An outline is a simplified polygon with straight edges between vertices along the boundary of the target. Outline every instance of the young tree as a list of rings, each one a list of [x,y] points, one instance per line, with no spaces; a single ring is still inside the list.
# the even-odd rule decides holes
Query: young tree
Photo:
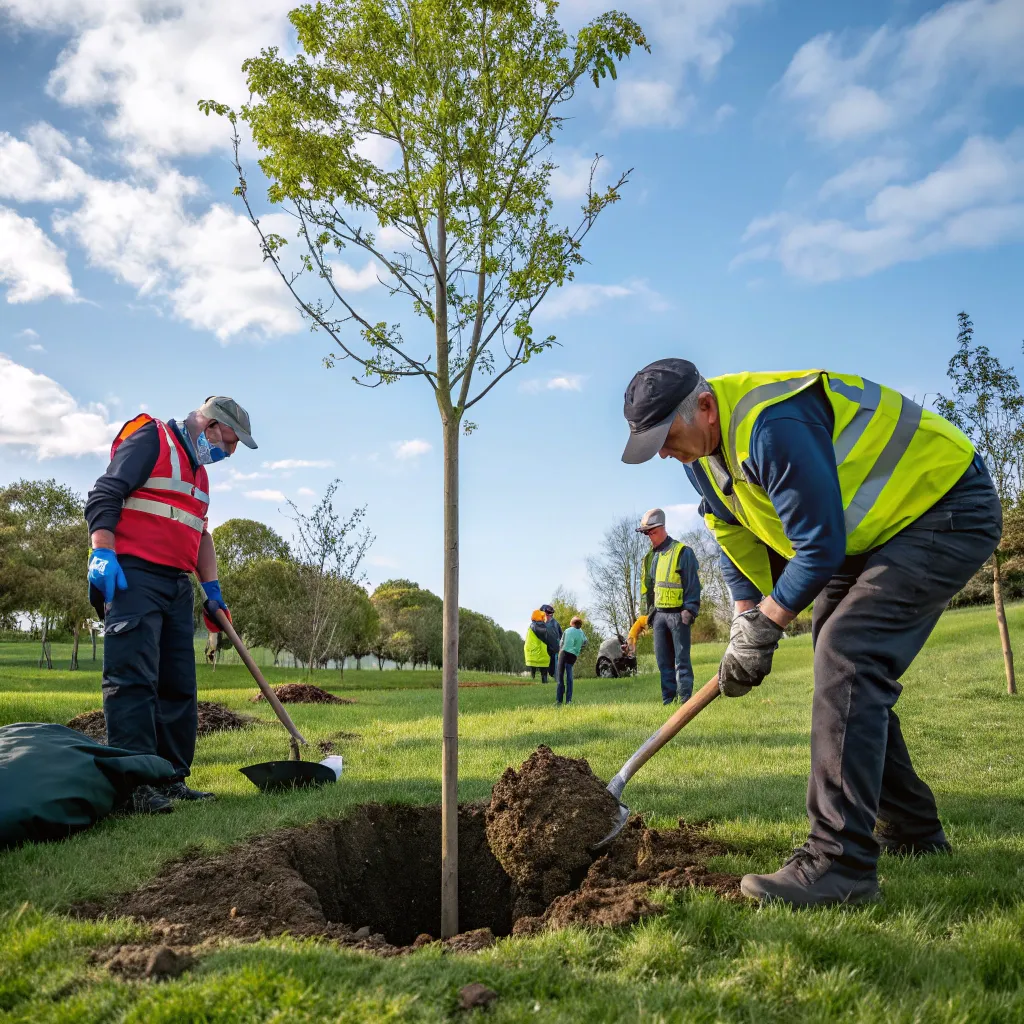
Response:
[[[640,593],[643,558],[650,546],[646,536],[635,532],[639,517],[624,516],[616,519],[605,533],[600,554],[586,559],[587,571],[591,588],[595,597],[595,611],[597,618],[615,634],[626,635],[640,613]]]
[[[576,227],[563,227],[552,220],[551,161],[545,155],[578,84],[589,77],[597,86],[635,46],[648,47],[642,31],[632,19],[613,11],[590,22],[571,41],[556,20],[556,0],[323,0],[290,13],[302,53],[289,61],[274,47],[243,63],[252,100],[239,110],[263,156],[259,164],[271,182],[270,201],[291,204],[303,248],[297,272],[282,265],[284,238],[264,231],[248,199],[235,114],[222,104],[203,100],[201,109],[228,115],[235,126],[237,191],[259,233],[264,257],[278,270],[304,315],[333,342],[327,361],[352,360],[369,387],[417,376],[429,386],[439,411],[444,444],[444,607],[442,857],[442,937],[457,931],[457,710],[459,533],[458,529],[459,437],[475,429],[465,416],[504,377],[555,342],[553,337],[535,338],[531,317],[550,290],[567,282],[582,259],[581,244],[602,211],[618,199],[627,174],[603,192],[591,188]],[[351,247],[373,258],[391,295],[405,298],[427,329],[413,336],[398,322],[371,322],[332,272],[331,254]],[[401,239],[397,248],[386,245],[377,225]]]
[[[1022,489],[1024,485],[1024,396],[1012,367],[1005,368],[985,345],[973,345],[973,324],[966,312],[960,312],[957,350],[949,361],[947,374],[953,385],[951,396],[939,396],[935,402],[938,412],[962,430],[970,439],[988,467],[1004,511],[1004,536],[991,559],[992,589],[1003,652],[1008,694],[1016,693],[1012,648],[1005,613],[1001,582],[1001,562],[1022,547]]]
[[[219,570],[222,578],[241,569],[252,562],[269,559],[286,559],[290,557],[289,545],[277,532],[262,522],[241,518],[234,518],[226,521],[211,532],[217,553]]]

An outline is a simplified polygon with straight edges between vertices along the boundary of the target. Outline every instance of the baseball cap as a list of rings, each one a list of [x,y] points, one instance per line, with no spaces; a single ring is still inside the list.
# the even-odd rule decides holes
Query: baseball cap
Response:
[[[197,412],[210,419],[224,424],[231,428],[238,436],[240,441],[251,449],[257,449],[257,445],[251,435],[251,429],[249,413],[232,398],[223,396],[211,396],[204,403]]]
[[[554,614],[554,609],[552,605],[548,604],[543,604],[539,607],[541,611],[547,614]]]
[[[624,415],[630,427],[630,436],[621,459],[626,464],[639,464],[648,461],[662,448],[680,404],[696,386],[701,377],[695,365],[687,360],[671,358],[653,362],[634,375],[624,394]]]
[[[636,532],[640,533],[644,533],[651,529],[658,527],[665,527],[666,523],[665,513],[662,509],[656,508],[647,511],[642,518]]]

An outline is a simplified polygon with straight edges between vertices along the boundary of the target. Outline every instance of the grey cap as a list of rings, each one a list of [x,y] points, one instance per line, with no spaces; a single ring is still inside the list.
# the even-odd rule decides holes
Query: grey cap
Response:
[[[647,511],[642,518],[639,526],[635,532],[644,533],[651,529],[658,527],[665,527],[666,523],[666,519],[664,511],[658,507]]]
[[[251,435],[251,429],[249,413],[232,398],[223,396],[210,396],[197,411],[206,418],[225,424],[233,430],[238,436],[240,441],[250,449],[259,448]]]

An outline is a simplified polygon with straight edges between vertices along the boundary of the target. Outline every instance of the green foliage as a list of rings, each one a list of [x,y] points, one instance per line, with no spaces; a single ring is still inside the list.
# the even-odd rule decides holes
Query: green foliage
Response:
[[[596,674],[596,664],[599,647],[606,637],[602,632],[591,620],[588,611],[582,606],[576,594],[563,587],[558,587],[551,602],[554,609],[554,615],[564,631],[568,629],[572,618],[578,615],[583,621],[582,629],[588,641],[577,661],[574,672],[574,678],[593,678]]]
[[[222,579],[254,562],[269,559],[288,559],[290,555],[289,545],[276,531],[264,523],[249,519],[233,518],[216,527],[211,533],[216,548],[220,575]]]

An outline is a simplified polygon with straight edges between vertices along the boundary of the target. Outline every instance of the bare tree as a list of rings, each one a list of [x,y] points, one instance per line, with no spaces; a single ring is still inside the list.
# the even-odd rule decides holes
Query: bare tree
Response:
[[[698,563],[698,571],[701,587],[701,605],[702,613],[710,609],[718,620],[728,622],[732,620],[731,597],[721,566],[721,549],[711,532],[706,529],[695,529],[682,535],[679,539],[693,550]]]
[[[1008,694],[1016,693],[1013,655],[1002,595],[1001,564],[1020,547],[1022,489],[1024,485],[1024,396],[1012,367],[1004,368],[998,358],[984,345],[972,346],[973,324],[965,311],[958,314],[959,328],[956,351],[948,364],[947,375],[953,384],[952,396],[937,396],[936,405],[938,412],[957,426],[968,436],[987,465],[1004,510],[1004,536],[990,561],[994,602],[1001,640]]]
[[[643,558],[649,548],[649,542],[645,536],[636,532],[637,516],[624,516],[615,520],[604,536],[600,553],[586,559],[587,574],[594,597],[593,609],[596,619],[614,633],[626,635],[640,613],[640,591]]]

